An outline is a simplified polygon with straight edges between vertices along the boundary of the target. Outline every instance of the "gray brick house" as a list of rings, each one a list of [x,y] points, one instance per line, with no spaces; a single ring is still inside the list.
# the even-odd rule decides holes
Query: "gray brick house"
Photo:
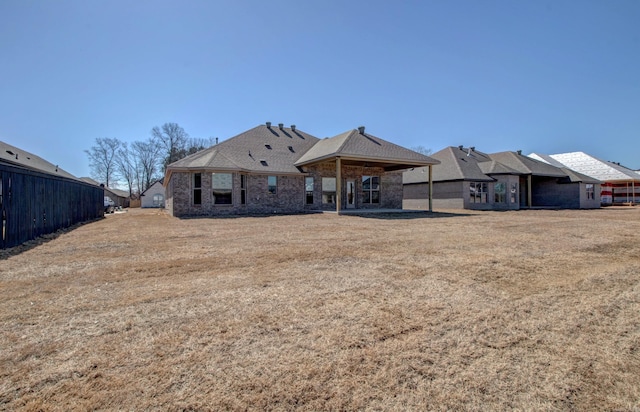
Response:
[[[350,209],[401,209],[403,196],[402,171],[413,167],[425,167],[428,172],[439,161],[366,133],[363,126],[331,138],[319,139],[294,127],[273,126],[268,122],[169,165],[165,173],[166,209],[175,217],[292,213],[312,211],[342,211]]]
[[[431,156],[441,163],[433,167],[432,182],[433,207],[441,208],[487,210],[516,210],[524,208],[569,208],[580,209],[600,207],[600,181],[566,168],[561,168],[527,157],[518,152],[509,151],[492,154],[483,153],[471,148],[459,146],[445,148]],[[426,209],[428,204],[425,194],[428,190],[428,176],[424,168],[416,168],[405,172],[403,176],[404,192],[404,207],[408,209]]]

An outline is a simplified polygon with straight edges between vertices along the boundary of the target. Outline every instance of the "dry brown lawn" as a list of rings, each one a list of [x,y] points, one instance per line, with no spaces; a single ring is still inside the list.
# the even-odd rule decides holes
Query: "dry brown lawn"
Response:
[[[179,220],[155,210],[130,210],[0,254],[0,410],[297,410],[640,410],[640,206],[586,211],[531,211],[368,216],[311,215]]]

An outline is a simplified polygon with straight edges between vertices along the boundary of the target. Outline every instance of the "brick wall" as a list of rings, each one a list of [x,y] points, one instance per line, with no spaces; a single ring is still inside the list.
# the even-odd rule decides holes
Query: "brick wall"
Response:
[[[305,175],[277,175],[277,189],[275,194],[268,191],[268,175],[247,174],[246,204],[241,204],[241,173],[233,173],[232,205],[216,205],[213,198],[211,172],[201,172],[201,205],[193,205],[193,173],[181,172],[174,172],[167,187],[166,200],[166,208],[175,217],[291,213],[325,210],[335,211],[336,204],[322,204],[322,177],[336,177],[335,162],[327,162],[307,168],[308,175],[314,178],[313,204],[306,204]],[[346,180],[353,180],[356,187],[356,196],[355,207],[360,209],[381,208],[402,208],[402,172],[394,172],[384,173],[383,168],[352,166],[342,166],[342,208],[346,209]],[[380,176],[380,204],[365,204],[362,189],[362,176]]]

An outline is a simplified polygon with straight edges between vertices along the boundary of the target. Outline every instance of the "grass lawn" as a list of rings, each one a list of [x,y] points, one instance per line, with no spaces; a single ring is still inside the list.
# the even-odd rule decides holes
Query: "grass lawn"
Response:
[[[408,410],[640,410],[640,207],[611,208],[597,210],[567,211],[470,212],[399,215],[339,216],[334,214],[178,220],[156,210],[134,209],[0,253],[0,410]]]

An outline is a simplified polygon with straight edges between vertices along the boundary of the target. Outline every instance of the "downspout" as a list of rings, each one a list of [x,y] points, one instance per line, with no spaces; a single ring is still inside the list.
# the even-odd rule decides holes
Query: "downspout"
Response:
[[[340,157],[336,157],[336,211],[339,215],[341,208],[341,193],[342,195],[341,188],[341,161]]]
[[[432,207],[433,203],[433,187],[432,170],[432,166],[431,163],[428,167],[429,179],[429,186],[428,190],[429,190],[428,196],[429,200],[429,212],[433,211]]]

